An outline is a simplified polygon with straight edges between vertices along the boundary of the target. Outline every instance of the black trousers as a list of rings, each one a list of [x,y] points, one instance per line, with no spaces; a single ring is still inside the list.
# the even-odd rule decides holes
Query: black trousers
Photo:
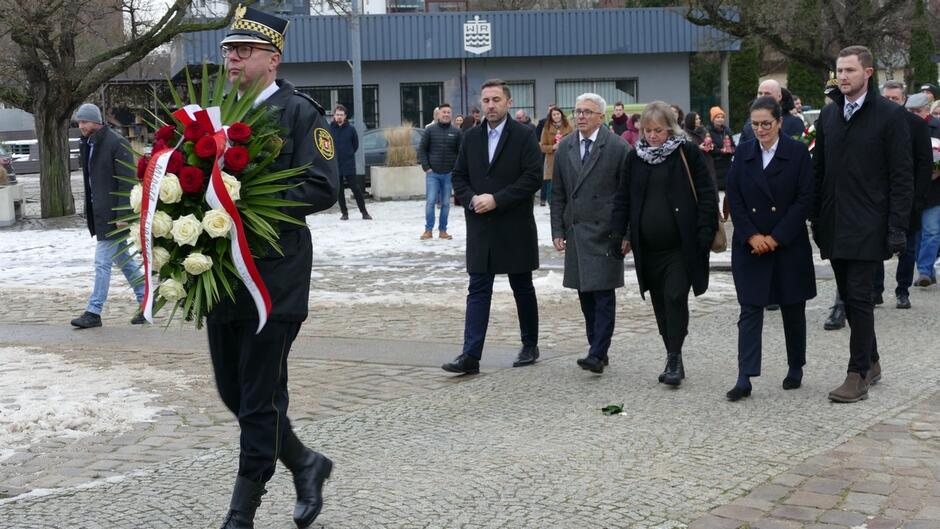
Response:
[[[237,418],[240,426],[240,453],[238,475],[259,483],[265,483],[272,477],[284,443],[298,443],[286,414],[289,400],[288,393],[287,359],[291,345],[301,326],[301,322],[288,322],[268,321],[262,332],[256,336],[257,320],[219,324],[208,323],[207,327],[210,352],[218,390],[223,401]]]
[[[874,307],[872,296],[874,279],[877,268],[883,263],[879,261],[868,261],[832,259],[831,263],[834,273],[839,294],[845,306],[846,318],[850,327],[850,358],[847,371],[860,373],[865,376],[871,365],[879,360],[874,321]]]
[[[353,192],[359,211],[363,213],[366,212],[363,187],[358,175],[341,175],[340,180],[338,201],[341,212],[344,216],[348,214],[343,183],[345,181],[348,187]]]
[[[764,306],[741,305],[738,326],[738,361],[739,375],[753,377],[760,376],[761,372],[762,346],[762,334],[764,311]],[[784,328],[788,366],[792,368],[801,368],[805,365],[806,351],[806,331],[805,302],[795,304],[781,305],[781,311]]]
[[[685,268],[684,259],[680,249],[660,251],[647,250],[643,255],[643,269],[659,331],[671,353],[675,346],[669,346],[670,342],[681,344],[683,338],[687,335],[689,318],[688,297],[691,287],[691,283]]]
[[[470,273],[466,310],[463,353],[477,359],[481,358],[488,326],[495,274],[480,274]],[[515,299],[520,327],[521,339],[524,346],[537,346],[538,336],[538,306],[531,272],[507,274]]]
[[[607,358],[615,325],[615,290],[607,290],[587,292],[578,291],[581,309],[585,319],[586,335],[590,347],[589,355],[602,359]]]
[[[894,296],[909,295],[909,288],[913,285],[914,271],[916,267],[916,259],[919,248],[919,242],[921,234],[919,230],[914,233],[908,233],[906,250],[898,255],[898,262],[895,276],[897,283]],[[884,262],[880,262],[880,264],[876,270],[874,280],[874,289],[873,294],[878,295],[884,294],[885,286],[885,279]]]

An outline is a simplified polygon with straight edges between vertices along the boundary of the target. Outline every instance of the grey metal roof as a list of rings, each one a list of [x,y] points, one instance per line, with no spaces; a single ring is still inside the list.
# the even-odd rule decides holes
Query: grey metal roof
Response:
[[[696,26],[683,18],[684,9],[664,8],[618,9],[421,13],[366,15],[361,16],[362,55],[364,61],[377,61],[476,58],[677,53],[704,51],[731,51],[739,49],[739,40],[713,28]],[[334,16],[293,16],[287,34],[286,52],[282,62],[295,63],[349,61],[349,36],[346,18]],[[218,47],[226,30],[216,30],[183,35],[174,44],[173,73],[178,72],[186,64],[215,63],[218,59]],[[493,50],[477,55],[464,50],[464,23],[477,17],[491,24]]]

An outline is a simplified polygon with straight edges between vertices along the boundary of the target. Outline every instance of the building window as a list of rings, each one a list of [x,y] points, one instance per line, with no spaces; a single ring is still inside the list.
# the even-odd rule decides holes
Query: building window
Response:
[[[388,13],[413,13],[426,11],[426,8],[424,0],[388,0],[386,3],[386,8]]]
[[[415,127],[420,128],[433,121],[433,109],[442,103],[443,83],[409,84],[402,83],[401,88],[401,109],[402,123],[409,122]]]
[[[356,123],[357,115],[353,102],[353,91],[352,86],[303,87],[296,89],[312,97],[312,98],[325,107],[327,119],[331,118],[333,110],[337,104],[341,104],[347,108],[347,119],[352,123]],[[378,85],[363,85],[363,98],[364,112],[363,123],[366,129],[377,128],[379,123],[378,98]]]
[[[586,79],[582,80],[556,80],[556,105],[563,109],[568,115],[573,111],[576,98],[583,93],[595,93],[604,98],[608,106],[608,111],[612,111],[613,104],[618,101],[628,104],[636,103],[637,79]]]
[[[510,91],[513,104],[513,116],[515,111],[522,110],[536,122],[539,118],[535,116],[535,85],[534,81],[510,81],[506,83]]]

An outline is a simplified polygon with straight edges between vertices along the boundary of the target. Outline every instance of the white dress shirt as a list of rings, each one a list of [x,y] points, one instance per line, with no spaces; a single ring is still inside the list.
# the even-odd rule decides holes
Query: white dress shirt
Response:
[[[508,115],[501,123],[494,128],[490,127],[487,122],[488,142],[488,159],[490,163],[492,163],[497,147],[500,138],[508,119]]]
[[[591,139],[591,148],[593,149],[595,145],[599,130],[599,128],[592,133],[590,137],[585,138],[579,130],[580,158],[584,159],[585,149],[584,139]]]
[[[761,145],[761,151],[763,168],[765,169],[769,164],[773,158],[777,149],[779,142],[779,138],[769,149],[765,149]]]
[[[263,90],[256,98],[253,104],[254,108],[265,101],[277,91],[280,88],[274,80],[270,85]]]
[[[867,91],[857,99],[853,102],[851,102],[846,98],[844,103],[843,114],[844,116],[847,111],[850,103],[855,103],[856,105],[853,112],[853,117],[855,112],[857,112],[865,101],[867,95]]]

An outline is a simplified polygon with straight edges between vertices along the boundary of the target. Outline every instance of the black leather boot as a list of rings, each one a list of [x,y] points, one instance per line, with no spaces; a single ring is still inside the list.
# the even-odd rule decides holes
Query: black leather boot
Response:
[[[680,371],[681,357],[681,353],[669,352],[667,355],[667,360],[666,371],[662,374],[664,384],[677,387],[681,384],[682,378],[682,374]]]
[[[240,475],[236,480],[229,511],[220,529],[254,529],[253,521],[256,511],[261,502],[261,496],[266,493],[263,484],[255,482]]]
[[[280,458],[286,467],[292,472],[297,498],[293,515],[294,522],[299,528],[304,529],[312,525],[322,509],[322,488],[325,481],[329,478],[332,468],[332,461],[320,454],[304,446],[296,436],[293,431],[289,431],[285,436]]]

